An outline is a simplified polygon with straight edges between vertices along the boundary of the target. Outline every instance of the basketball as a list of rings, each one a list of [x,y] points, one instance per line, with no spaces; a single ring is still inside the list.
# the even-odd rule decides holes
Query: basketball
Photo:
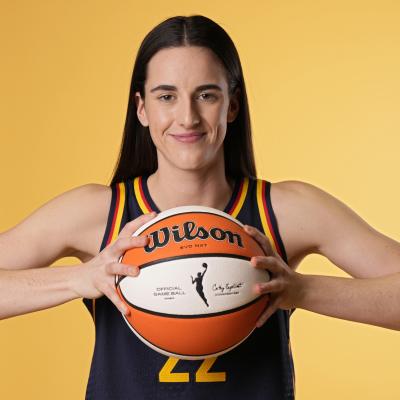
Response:
[[[251,256],[264,255],[262,248],[243,228],[243,224],[228,214],[213,208],[198,206],[184,206],[170,209],[160,213],[150,221],[139,228],[132,236],[147,236],[151,239],[145,247],[133,248],[125,252],[118,262],[139,266],[140,274],[136,277],[117,275],[115,281],[117,293],[130,310],[130,314],[123,317],[131,330],[139,339],[153,349],[164,355],[193,360],[217,356],[227,352],[236,347],[250,335],[255,328],[256,321],[267,305],[268,297],[259,295],[254,292],[254,283],[268,281],[269,276],[267,271],[254,268],[250,263]]]

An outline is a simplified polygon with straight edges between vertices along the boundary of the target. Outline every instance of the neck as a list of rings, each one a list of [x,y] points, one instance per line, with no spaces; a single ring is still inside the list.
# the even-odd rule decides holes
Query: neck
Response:
[[[234,181],[228,182],[225,174],[224,163],[218,167],[212,167],[202,171],[193,171],[181,170],[171,167],[159,167],[157,171],[149,176],[147,183],[150,195],[160,211],[175,207],[189,205],[197,205],[216,208],[223,211],[231,197],[234,186]]]

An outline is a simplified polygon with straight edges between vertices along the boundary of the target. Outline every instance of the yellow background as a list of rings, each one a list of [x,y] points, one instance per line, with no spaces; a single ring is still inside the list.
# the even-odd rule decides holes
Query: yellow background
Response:
[[[386,0],[366,1],[283,1],[144,1],[2,1],[0,17],[0,102],[0,162],[1,184],[0,231],[8,229],[46,201],[69,189],[90,182],[108,184],[120,144],[134,59],[139,45],[145,34],[165,18],[175,15],[203,14],[220,23],[236,43],[243,65],[250,103],[259,176],[270,181],[297,179],[315,184],[345,202],[378,230],[399,241],[400,235],[399,211],[400,193],[398,176],[400,79],[400,2]],[[399,332],[335,319],[297,309],[292,318],[292,340],[299,400],[319,399],[399,399],[400,394],[398,382],[400,353]],[[90,316],[79,299],[55,308],[0,321],[0,399],[78,399],[84,397],[94,342],[94,332]],[[301,265],[299,272],[344,276],[343,272],[320,256],[310,256]],[[75,264],[78,259],[70,258],[56,264]]]

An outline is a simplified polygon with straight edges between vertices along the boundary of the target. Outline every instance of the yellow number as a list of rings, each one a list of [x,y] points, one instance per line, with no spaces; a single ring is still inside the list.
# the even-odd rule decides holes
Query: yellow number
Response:
[[[170,357],[168,359],[159,373],[159,381],[162,382],[189,382],[189,374],[188,372],[184,373],[173,373],[172,371],[173,369],[176,365],[179,360],[178,358]]]
[[[222,382],[226,381],[226,373],[224,372],[209,372],[209,370],[215,362],[217,359],[217,357],[211,357],[213,358],[204,359],[202,363],[196,373],[196,382]]]
[[[208,372],[217,359],[217,357],[211,357],[213,358],[204,359],[202,363],[198,369],[195,375],[195,382],[222,382],[226,381],[226,372]],[[180,373],[176,373],[172,372],[173,368],[178,364],[179,359],[174,357],[169,357],[163,367],[159,373],[159,382],[189,382],[189,372]]]

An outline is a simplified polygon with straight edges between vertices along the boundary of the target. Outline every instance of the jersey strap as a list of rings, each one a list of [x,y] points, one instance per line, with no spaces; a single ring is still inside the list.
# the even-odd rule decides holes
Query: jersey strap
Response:
[[[277,222],[272,206],[270,192],[271,187],[271,183],[268,181],[257,179],[256,186],[256,190],[257,204],[259,211],[261,222],[265,235],[269,238],[270,242],[278,253],[282,258],[287,263],[287,257],[283,242],[280,235]]]
[[[241,179],[239,189],[231,208],[227,212],[235,218],[236,218],[242,208],[243,205],[248,192],[249,184],[249,178],[247,177],[243,177],[245,178]]]
[[[152,211],[151,207],[144,194],[144,190],[141,176],[134,178],[133,182],[134,192],[135,197],[140,209],[141,210],[143,214],[149,213]]]
[[[105,233],[101,247],[100,251],[103,249],[117,238],[120,231],[121,224],[125,211],[125,197],[126,190],[124,182],[120,182],[112,185],[111,184],[112,194],[111,204],[108,217],[107,225]]]

